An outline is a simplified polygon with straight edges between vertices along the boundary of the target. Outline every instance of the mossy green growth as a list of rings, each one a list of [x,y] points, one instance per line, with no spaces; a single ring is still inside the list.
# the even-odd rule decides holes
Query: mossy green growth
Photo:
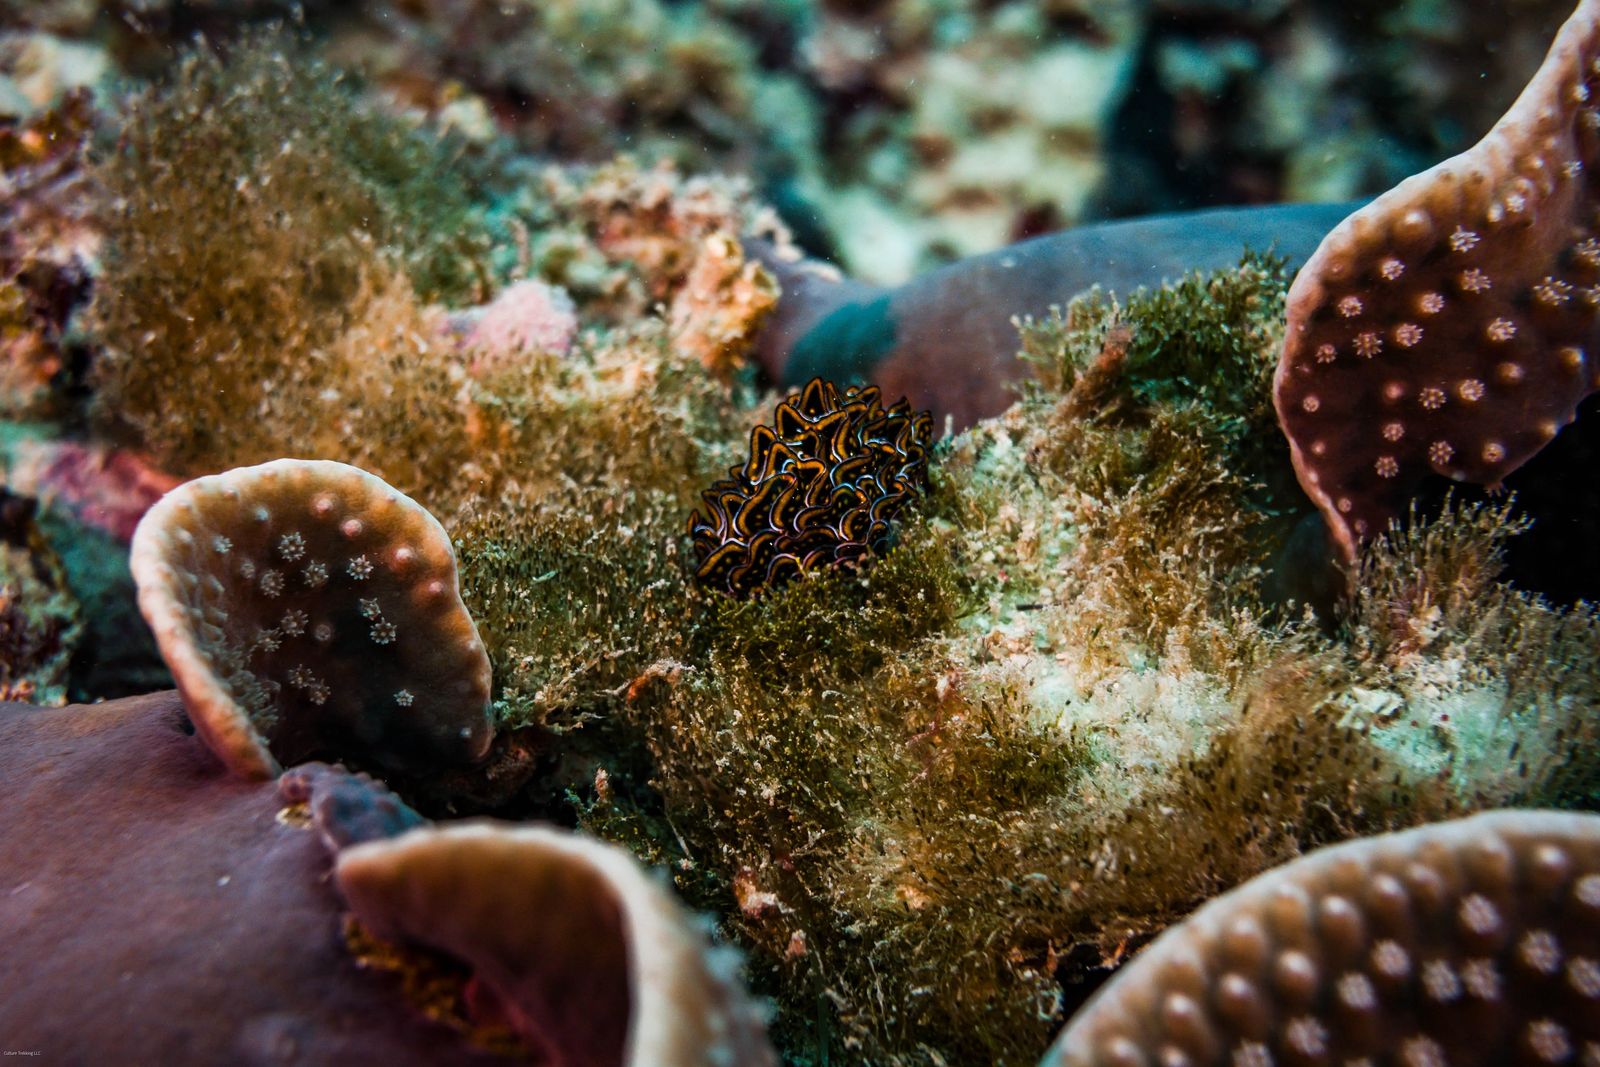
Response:
[[[1277,429],[1270,388],[1282,336],[1285,298],[1292,276],[1283,257],[1249,252],[1234,270],[1191,273],[1173,284],[1153,290],[1140,290],[1122,300],[1097,290],[1044,317],[1022,322],[1020,356],[1038,367],[1038,384],[1029,389],[1032,400],[1066,394],[1082,381],[1103,350],[1109,331],[1118,326],[1127,331],[1109,395],[1097,398],[1103,406],[1128,410],[1190,408],[1205,415],[1210,447],[1223,449],[1229,468],[1242,477],[1276,490],[1275,498],[1299,499],[1284,480],[1288,451]]]
[[[1362,557],[1346,628],[1351,653],[1364,676],[1360,698],[1386,723],[1374,739],[1408,764],[1438,775],[1461,806],[1487,806],[1486,799],[1524,806],[1600,806],[1600,763],[1574,756],[1574,745],[1595,745],[1600,728],[1591,716],[1572,719],[1600,690],[1600,610],[1585,604],[1562,610],[1498,581],[1507,541],[1527,527],[1513,515],[1513,498],[1487,504],[1463,505],[1447,499],[1441,513],[1426,522],[1416,514],[1369,545]]]
[[[814,573],[750,601],[718,597],[712,640],[719,655],[775,685],[793,684],[798,678],[849,679],[872,674],[892,651],[945,631],[970,605],[970,592],[953,554],[953,538],[919,515],[904,523],[896,546],[883,558],[860,570],[832,569]]]
[[[695,591],[685,520],[701,488],[737,460],[753,415],[696,364],[675,352],[660,321],[614,333],[595,347],[560,358],[545,354],[478,384],[473,390],[480,456],[473,465],[483,481],[447,523],[457,544],[463,593],[491,653],[501,713],[510,724],[562,728],[589,718],[610,715],[626,698],[629,685],[663,661],[688,661],[717,604]]]
[[[203,48],[183,58],[170,83],[150,90],[128,109],[115,149],[99,162],[96,175],[106,189],[106,258],[92,310],[92,330],[104,350],[97,360],[97,412],[102,424],[133,430],[162,462],[174,470],[197,473],[281,454],[261,438],[276,430],[261,412],[299,381],[310,396],[345,385],[347,370],[329,347],[399,281],[420,299],[459,299],[477,290],[484,248],[471,162],[456,146],[364,102],[345,79],[280,35],[251,35],[225,58]]]
[[[681,511],[672,497],[637,490],[622,498],[599,490],[575,494],[558,507],[532,500],[501,501],[511,507],[475,508],[455,524],[464,597],[492,656],[499,714],[509,726],[537,725],[560,732],[621,707],[631,683],[660,662],[688,659],[695,623],[709,614],[685,571]]]
[[[822,571],[750,601],[723,601],[709,621],[702,650],[679,680],[657,688],[630,710],[651,755],[662,811],[656,815],[613,798],[595,803],[582,814],[588,828],[622,840],[663,840],[678,884],[697,905],[721,911],[740,940],[759,949],[752,963],[763,987],[783,1004],[776,1032],[796,1063],[887,1048],[879,1028],[890,1023],[867,1005],[890,1005],[906,1022],[925,1016],[943,1044],[944,1005],[918,1011],[915,985],[929,978],[915,964],[935,957],[926,946],[890,964],[889,945],[925,920],[881,886],[856,898],[865,844],[876,820],[902,808],[937,815],[952,850],[966,847],[971,826],[1057,787],[1067,774],[1071,748],[1005,709],[941,706],[940,644],[974,602],[955,553],[957,541],[948,525],[918,515],[904,523],[897,546],[863,572]],[[671,835],[640,830],[661,817],[670,821]],[[972,956],[985,930],[968,936]]]

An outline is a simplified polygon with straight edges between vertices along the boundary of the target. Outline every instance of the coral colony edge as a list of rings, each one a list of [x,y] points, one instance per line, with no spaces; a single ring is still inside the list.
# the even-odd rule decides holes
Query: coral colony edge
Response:
[[[1600,1065],[1600,627],[1595,466],[1600,353],[1600,0],[1581,0],[1518,99],[1477,145],[1365,202],[1199,212],[1068,230],[956,261],[897,285],[866,283],[808,258],[746,183],[633,161],[533,166],[453,112],[455,128],[384,111],[282,29],[189,50],[172,74],[111,111],[77,90],[0,131],[0,352],[0,698],[0,1048],[67,1063],[695,1064]]]

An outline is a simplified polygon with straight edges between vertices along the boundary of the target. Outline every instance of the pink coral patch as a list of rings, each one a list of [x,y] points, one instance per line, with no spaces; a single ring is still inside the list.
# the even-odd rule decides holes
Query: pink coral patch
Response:
[[[528,280],[514,283],[501,292],[491,304],[468,316],[465,344],[474,350],[473,371],[479,373],[501,369],[532,353],[543,352],[561,356],[569,351],[578,327],[575,305],[565,290],[542,282]]]

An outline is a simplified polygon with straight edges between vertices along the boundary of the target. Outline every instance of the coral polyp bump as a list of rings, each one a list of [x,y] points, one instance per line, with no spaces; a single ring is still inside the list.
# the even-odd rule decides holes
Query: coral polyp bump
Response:
[[[1600,160],[1600,114],[1592,102],[1600,82],[1600,3],[1580,3],[1520,98],[1477,146],[1403,182],[1339,224],[1301,269],[1288,296],[1288,324],[1273,394],[1301,485],[1323,513],[1344,560],[1355,563],[1361,544],[1401,516],[1420,482],[1430,473],[1493,487],[1546,446],[1600,384],[1590,352],[1600,334],[1600,239],[1593,224],[1598,198],[1593,169]]]
[[[1500,811],[1330,847],[1266,873],[1216,900],[1162,936],[1083,1008],[1044,1060],[1044,1067],[1153,1064],[1396,1063],[1406,1066],[1600,1062],[1600,816],[1546,811]]]
[[[818,377],[777,406],[772,426],[761,425],[751,432],[749,460],[701,494],[710,517],[694,512],[689,523],[698,565],[695,577],[703,584],[741,599],[778,586],[803,574],[833,566],[859,566],[891,547],[896,516],[926,487],[928,456],[932,441],[932,418],[928,412],[913,412],[904,399],[884,409],[876,386],[839,387]]]
[[[454,555],[447,534],[426,510],[376,477],[349,465],[327,461],[281,460],[189,481],[163,498],[143,519],[134,535],[130,559],[141,606],[199,732],[229,767],[248,777],[276,776],[280,759],[289,764],[333,747],[343,755],[401,767],[472,762],[486,753],[493,731],[489,716],[490,669],[486,651],[459,595]]]

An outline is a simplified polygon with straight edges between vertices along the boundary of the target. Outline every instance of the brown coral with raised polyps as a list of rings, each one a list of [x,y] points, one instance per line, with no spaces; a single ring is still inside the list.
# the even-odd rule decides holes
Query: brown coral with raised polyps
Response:
[[[131,561],[141,605],[198,730],[229,766],[248,777],[273,776],[285,765],[322,753],[420,770],[481,759],[492,738],[489,659],[459,595],[454,553],[444,529],[426,510],[373,475],[339,462],[285,459],[196,479],[167,494],[142,520],[133,538]]]
[[[1600,230],[1594,169],[1600,162],[1600,0],[1584,0],[1560,32],[1540,70],[1508,112],[1475,147],[1403,182],[1343,221],[1299,272],[1288,298],[1288,332],[1275,380],[1275,400],[1302,486],[1322,510],[1344,559],[1353,560],[1361,541],[1384,530],[1429,473],[1493,486],[1532,456],[1572,420],[1578,404],[1600,384],[1595,350],[1600,301]]]
[[[1337,845],[1275,869],[1218,898],[1154,942],[1081,1010],[1044,1059],[1044,1067],[1132,1067],[1138,1065],[1394,1064],[1401,1067],[1600,1063],[1600,815],[1508,810]]]

